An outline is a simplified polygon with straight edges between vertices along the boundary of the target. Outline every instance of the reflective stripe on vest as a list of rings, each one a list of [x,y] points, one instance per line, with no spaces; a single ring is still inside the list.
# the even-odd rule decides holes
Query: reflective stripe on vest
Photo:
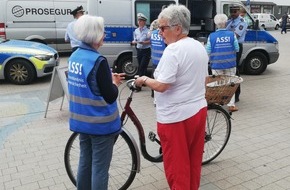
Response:
[[[103,100],[93,100],[88,98],[84,98],[76,96],[70,94],[70,96],[69,97],[72,102],[79,103],[84,105],[99,106],[107,106],[108,104]]]
[[[213,69],[228,69],[236,66],[236,55],[234,43],[234,33],[231,31],[223,30],[219,30],[215,32],[210,34],[210,42],[212,49],[210,56],[210,61],[212,70]]]
[[[236,56],[236,52],[234,51],[230,51],[232,52],[223,52],[211,53],[210,57],[211,55],[211,57],[213,56],[217,56],[219,57],[227,55],[234,55],[234,56],[233,58],[224,59],[214,60],[216,59],[211,59],[211,63],[213,64],[218,63],[225,63],[234,62],[236,61],[236,57],[235,57]]]
[[[99,117],[93,116],[88,116],[75,113],[72,113],[71,111],[70,115],[71,119],[73,119],[84,122],[94,124],[102,123],[106,123],[111,122],[115,120],[119,117],[119,113],[117,109],[114,113],[108,116],[97,116]]]

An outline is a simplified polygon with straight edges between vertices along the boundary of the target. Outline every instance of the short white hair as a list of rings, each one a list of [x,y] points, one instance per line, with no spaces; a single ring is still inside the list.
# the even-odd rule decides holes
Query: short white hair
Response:
[[[182,28],[182,33],[187,35],[189,32],[190,27],[191,15],[190,11],[183,5],[179,5],[171,4],[166,8],[162,10],[158,17],[158,20],[163,19],[167,20],[168,21],[168,25],[172,26],[176,25],[180,25]]]
[[[88,15],[84,15],[77,19],[77,20],[74,26],[74,31],[78,39],[83,42],[91,45],[95,43],[99,43],[102,39],[104,34],[104,21],[103,17],[100,17]]]
[[[151,31],[159,29],[158,28],[158,19],[155,19],[151,24],[149,30]]]
[[[216,23],[217,28],[225,28],[227,20],[228,20],[228,17],[224,14],[217,14],[216,16],[215,14],[214,21],[215,25]]]

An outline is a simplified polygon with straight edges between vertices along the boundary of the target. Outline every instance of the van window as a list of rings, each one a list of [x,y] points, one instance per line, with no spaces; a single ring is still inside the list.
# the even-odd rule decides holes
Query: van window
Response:
[[[171,4],[175,4],[175,1],[166,1],[166,2],[159,0],[161,1],[141,1],[135,2],[135,14],[136,12],[135,19],[135,25],[138,26],[137,21],[137,13],[143,13],[148,19],[146,22],[147,25],[151,25],[150,24],[153,20],[157,19],[159,14],[161,11],[163,6],[167,6]]]
[[[250,15],[247,13],[246,13],[244,17],[245,22],[248,24],[248,28],[251,28],[252,30],[254,23],[253,25],[254,22]]]
[[[199,25],[201,24],[201,20],[206,20],[214,17],[215,15],[215,2],[213,1],[188,1],[188,9],[190,10],[191,14],[191,25]]]
[[[275,21],[277,21],[276,17],[274,15],[270,15],[270,18]]]

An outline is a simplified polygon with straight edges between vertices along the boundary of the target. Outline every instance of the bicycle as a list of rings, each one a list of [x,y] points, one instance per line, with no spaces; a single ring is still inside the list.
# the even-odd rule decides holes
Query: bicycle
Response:
[[[141,148],[141,152],[144,158],[151,162],[162,162],[162,150],[160,145],[160,141],[156,138],[156,134],[151,131],[148,136],[150,140],[159,144],[159,152],[155,157],[150,155],[147,150],[144,130],[141,123],[135,114],[130,105],[132,101],[134,93],[136,89],[134,85],[134,79],[132,79],[127,81],[126,85],[131,91],[128,97],[121,115],[122,127],[123,130],[117,138],[114,147],[112,159],[109,172],[109,189],[116,190],[116,189],[123,190],[127,189],[133,181],[136,175],[140,170],[140,151],[134,138],[124,126],[128,118],[130,118],[138,132],[140,148]],[[215,159],[224,149],[229,139],[231,131],[231,118],[229,113],[223,109],[221,105],[210,103],[208,106],[206,130],[205,133],[205,145],[202,165],[207,164]],[[69,177],[73,184],[76,185],[76,178],[79,155],[79,150],[78,133],[73,133],[66,144],[64,156],[65,167]]]

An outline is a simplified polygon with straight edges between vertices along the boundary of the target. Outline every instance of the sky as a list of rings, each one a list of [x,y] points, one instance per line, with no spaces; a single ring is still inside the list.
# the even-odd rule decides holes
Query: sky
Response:
[[[250,2],[272,2],[278,5],[285,6],[290,6],[290,0],[250,0]]]

